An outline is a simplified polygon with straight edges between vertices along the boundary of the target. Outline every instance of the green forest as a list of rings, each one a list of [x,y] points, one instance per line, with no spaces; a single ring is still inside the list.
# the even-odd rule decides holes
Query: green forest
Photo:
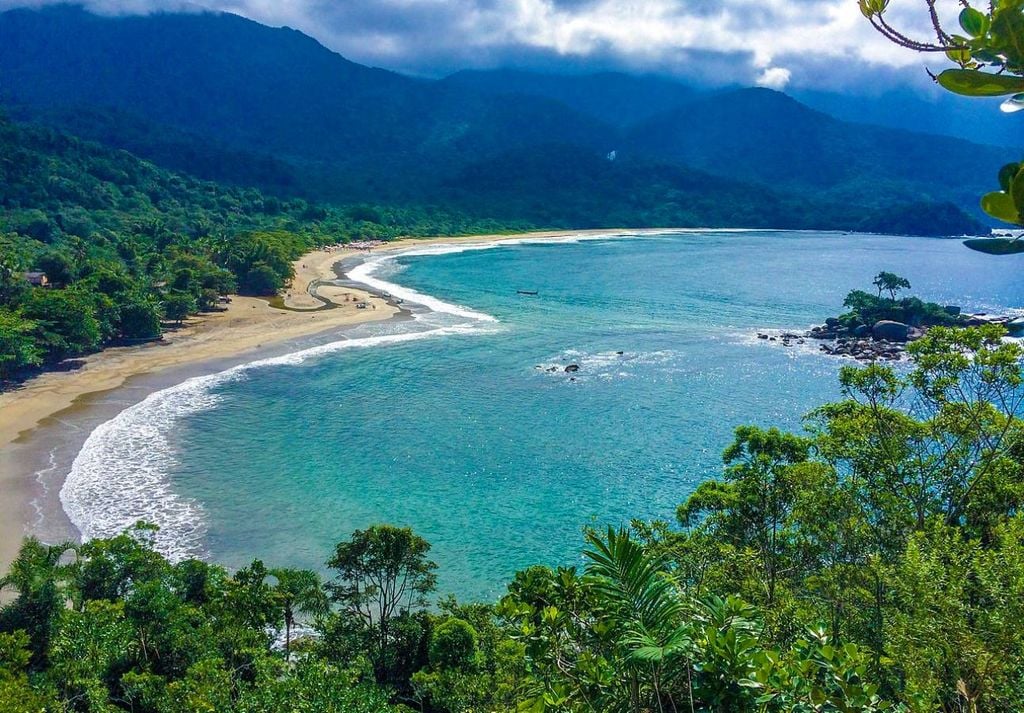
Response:
[[[151,548],[152,526],[143,523],[113,539],[49,545],[28,538],[2,585],[11,601],[0,612],[0,711],[177,711],[566,711],[835,711],[1011,711],[1024,709],[1024,539],[1023,430],[1017,416],[1024,395],[1021,346],[1003,341],[999,326],[964,329],[936,327],[909,346],[912,369],[851,365],[840,372],[842,399],[808,413],[800,434],[742,425],[724,453],[721,477],[702,483],[678,508],[675,522],[644,522],[583,532],[583,567],[532,567],[517,574],[498,603],[467,603],[439,595],[428,543],[408,529],[380,525],[353,533],[324,555],[323,574],[257,561],[235,572],[196,559],[170,563]]]
[[[977,233],[978,223],[951,205],[922,204],[864,209],[853,203],[800,198],[674,166],[657,166],[641,160],[613,160],[576,147],[552,146],[542,153],[511,153],[464,170],[428,202],[423,199],[389,204],[319,204],[308,199],[211,182],[167,170],[122,150],[82,140],[50,127],[15,122],[0,114],[0,382],[27,377],[41,369],[109,346],[151,341],[189,316],[216,308],[220,297],[233,293],[273,297],[291,278],[292,262],[311,248],[354,240],[601,227],[718,227],[727,226],[860,229],[917,233],[922,225],[952,233]],[[225,164],[248,174],[250,184],[258,183],[262,165],[243,156]],[[49,289],[32,289],[26,274],[45,273]],[[181,155],[203,155],[200,144],[186,143]]]
[[[516,222],[473,221],[434,207],[404,209],[358,205],[331,209],[302,200],[267,196],[254,189],[230,188],[163,170],[126,152],[106,148],[46,128],[21,125],[0,117],[0,382],[112,344],[128,344],[158,338],[163,330],[192,314],[215,308],[220,296],[232,293],[273,296],[291,277],[292,261],[314,247],[357,239],[388,239],[401,235],[455,234],[518,226]],[[27,272],[44,272],[49,289],[33,289],[25,277]]]

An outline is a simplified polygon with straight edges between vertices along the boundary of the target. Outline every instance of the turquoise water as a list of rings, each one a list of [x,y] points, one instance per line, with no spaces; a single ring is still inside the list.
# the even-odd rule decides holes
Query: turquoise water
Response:
[[[525,244],[437,255],[404,257],[379,265],[374,276],[496,318],[497,322],[469,321],[462,315],[424,312],[404,324],[364,326],[353,336],[371,340],[387,332],[409,340],[312,354],[200,383],[174,397],[181,407],[156,416],[159,399],[120,420],[142,436],[137,443],[109,431],[93,435],[71,476],[110,475],[114,456],[143,469],[152,479],[131,514],[167,520],[168,546],[181,543],[234,566],[258,556],[269,564],[321,567],[334,543],[374,522],[410,525],[433,544],[442,589],[465,597],[494,598],[515,570],[534,563],[577,563],[584,524],[623,523],[634,517],[672,519],[675,508],[698,483],[721,472],[720,454],[741,422],[799,428],[802,413],[837,395],[836,372],[844,362],[815,353],[813,345],[791,350],[755,339],[758,329],[800,329],[838,312],[845,292],[866,285],[883,268],[907,276],[920,297],[990,311],[1024,305],[1019,257],[995,258],[969,252],[955,241],[830,234],[762,232],[692,234],[551,244]],[[96,516],[99,500],[71,512],[77,523]],[[461,333],[411,338],[430,325]],[[574,382],[561,368],[570,362],[581,365]],[[517,295],[516,289],[538,290],[537,297]],[[200,523],[185,528],[174,517]]]

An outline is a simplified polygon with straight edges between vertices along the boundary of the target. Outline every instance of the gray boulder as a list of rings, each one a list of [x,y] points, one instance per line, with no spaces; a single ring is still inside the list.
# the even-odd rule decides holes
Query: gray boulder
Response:
[[[858,338],[863,338],[868,337],[871,333],[871,328],[867,325],[858,325],[853,331],[853,335]]]
[[[1019,336],[1024,333],[1024,317],[1017,317],[1006,322],[1005,326],[1008,332],[1012,336]]]
[[[887,320],[883,320],[876,323],[872,328],[872,335],[875,340],[882,340],[896,342],[904,342],[908,340],[909,332],[909,325],[903,323]]]
[[[570,364],[563,369],[567,373],[571,373],[578,372],[580,369],[579,365],[575,364]]]

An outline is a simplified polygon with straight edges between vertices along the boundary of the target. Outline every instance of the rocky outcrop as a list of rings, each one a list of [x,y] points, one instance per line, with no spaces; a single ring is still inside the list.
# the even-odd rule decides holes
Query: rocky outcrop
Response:
[[[875,323],[871,329],[873,339],[879,341],[904,342],[908,341],[910,334],[910,327],[904,323],[886,320]]]
[[[814,327],[802,336],[825,342],[818,348],[823,352],[833,355],[849,357],[863,361],[890,360],[899,360],[905,351],[906,344],[925,335],[928,327],[917,327],[894,321],[882,320],[870,326],[864,324],[853,327],[846,327],[836,318],[828,318],[823,325]],[[1004,326],[1011,336],[1024,336],[1024,317],[1017,317],[980,314],[961,314],[960,308],[955,306],[943,307],[948,314],[960,317],[959,326],[976,326],[995,324]],[[781,341],[784,346],[792,345],[797,335],[787,334],[775,336],[759,333],[757,338],[769,341]]]

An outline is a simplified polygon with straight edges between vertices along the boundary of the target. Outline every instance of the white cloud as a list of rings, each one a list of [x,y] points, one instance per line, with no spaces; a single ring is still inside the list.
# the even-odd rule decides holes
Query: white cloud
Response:
[[[780,67],[766,67],[756,79],[755,83],[759,86],[777,90],[783,90],[791,79],[791,70]]]
[[[635,70],[683,74],[712,83],[759,81],[766,86],[828,84],[832,66],[835,75],[849,77],[851,64],[866,72],[914,67],[937,61],[894,46],[879,36],[862,16],[853,0],[344,0],[193,0],[195,4],[237,13],[264,23],[296,27],[357,62],[428,73],[463,67],[509,65],[525,58],[560,58],[578,65],[596,62]],[[143,13],[163,9],[181,9],[183,0],[84,0],[87,6],[105,12]],[[891,0],[891,10],[900,26],[927,38],[927,8],[921,0]],[[50,0],[0,0],[0,7],[48,4]],[[706,63],[708,57],[730,58],[734,61]],[[956,0],[939,0],[940,7],[949,3],[956,12]]]

